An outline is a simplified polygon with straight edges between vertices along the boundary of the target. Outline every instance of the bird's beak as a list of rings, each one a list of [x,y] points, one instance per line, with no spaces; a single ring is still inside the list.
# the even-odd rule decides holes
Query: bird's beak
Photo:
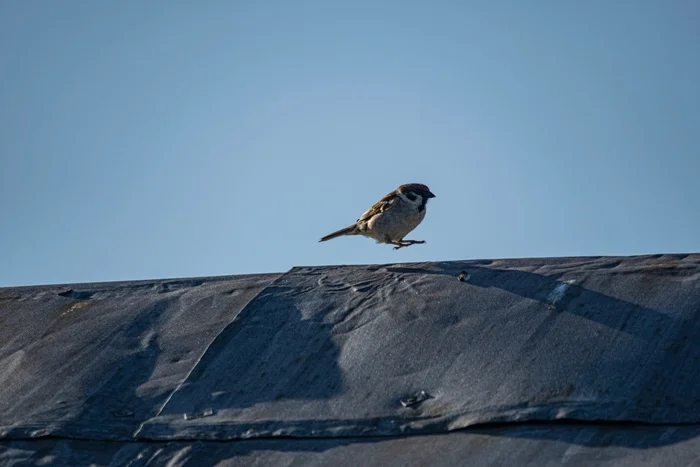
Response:
[[[433,198],[436,197],[432,192],[428,191],[427,193],[427,197],[429,198]]]

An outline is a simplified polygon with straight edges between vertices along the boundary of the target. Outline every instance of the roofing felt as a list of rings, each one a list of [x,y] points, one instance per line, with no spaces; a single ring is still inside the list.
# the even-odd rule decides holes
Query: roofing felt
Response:
[[[16,440],[3,442],[5,449],[0,448],[0,465],[60,465],[70,467],[91,465],[168,467],[184,465],[269,466],[287,465],[318,466],[339,465],[372,466],[400,465],[481,466],[593,466],[638,467],[642,465],[665,466],[695,466],[700,458],[700,426],[568,425],[538,423],[479,427],[439,434],[392,437],[281,438],[240,440],[227,442],[205,441],[181,441],[163,442],[145,441],[123,442],[63,439]]]
[[[507,425],[515,422],[567,420],[640,423],[676,426],[665,435],[674,449],[697,444],[700,402],[700,254],[627,257],[563,258],[295,268],[285,274],[0,289],[0,435],[6,449],[44,437],[66,438],[43,443],[119,440],[132,447],[141,442],[261,439],[283,448],[289,436],[323,444],[339,438],[353,445],[398,448],[403,438],[375,438],[413,435],[414,442],[468,427],[507,424],[505,430],[528,430]],[[439,441],[449,444],[476,440],[474,429]],[[547,444],[567,430],[552,424]],[[630,437],[619,430],[624,443],[644,442]]]

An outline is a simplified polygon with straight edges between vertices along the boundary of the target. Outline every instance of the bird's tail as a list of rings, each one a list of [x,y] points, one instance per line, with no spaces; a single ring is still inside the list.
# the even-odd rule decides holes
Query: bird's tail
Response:
[[[323,237],[318,241],[321,242],[329,240],[342,236],[347,235],[355,235],[359,233],[356,224],[347,227],[339,230]]]

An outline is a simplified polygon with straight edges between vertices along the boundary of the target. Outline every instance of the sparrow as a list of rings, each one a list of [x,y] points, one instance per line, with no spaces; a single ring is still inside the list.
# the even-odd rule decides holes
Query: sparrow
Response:
[[[399,186],[396,190],[389,193],[365,212],[354,224],[325,236],[321,238],[320,242],[347,235],[361,235],[375,240],[379,243],[395,245],[394,250],[416,244],[424,244],[425,240],[403,240],[405,236],[416,228],[425,217],[427,200],[436,197],[425,184],[410,183]]]

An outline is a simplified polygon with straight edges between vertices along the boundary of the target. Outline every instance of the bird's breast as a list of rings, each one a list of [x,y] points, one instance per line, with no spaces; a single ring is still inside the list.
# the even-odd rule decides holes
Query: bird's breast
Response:
[[[401,206],[397,206],[375,216],[369,221],[367,226],[372,235],[371,236],[380,241],[384,241],[387,236],[390,240],[395,241],[402,239],[419,225],[425,217],[426,210],[419,211],[412,207],[405,208]]]

